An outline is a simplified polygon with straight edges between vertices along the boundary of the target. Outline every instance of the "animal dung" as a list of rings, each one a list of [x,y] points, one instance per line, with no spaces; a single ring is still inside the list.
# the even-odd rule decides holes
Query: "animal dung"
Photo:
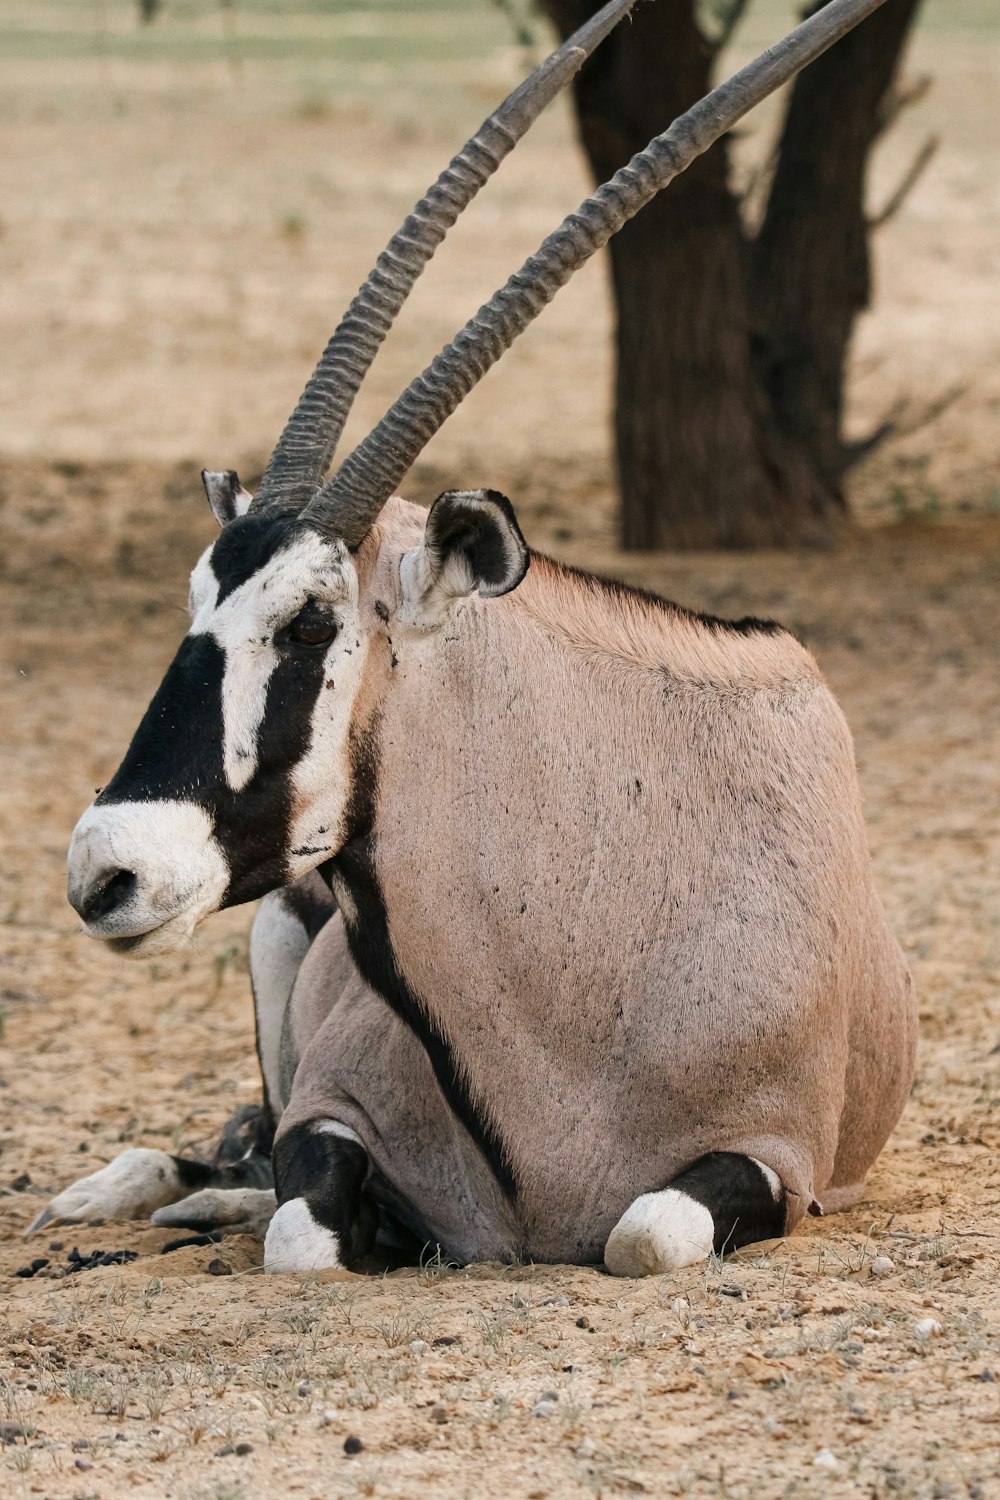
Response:
[[[100,1267],[127,1264],[138,1258],[138,1252],[130,1250],[122,1250],[106,1252],[98,1249],[83,1256],[75,1245],[68,1254],[65,1267],[53,1267],[54,1274],[59,1275],[71,1274]],[[19,1268],[14,1274],[21,1279],[31,1278],[50,1267],[51,1263],[47,1257],[37,1257],[29,1264]]]

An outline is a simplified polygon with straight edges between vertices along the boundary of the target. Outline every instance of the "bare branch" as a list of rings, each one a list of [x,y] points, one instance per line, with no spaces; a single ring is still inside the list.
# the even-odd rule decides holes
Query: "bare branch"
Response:
[[[927,138],[919,150],[910,166],[880,212],[869,218],[867,224],[869,231],[877,230],[892,218],[899,210],[936,153],[940,145],[940,137],[935,135]]]
[[[903,112],[920,102],[930,90],[933,82],[931,75],[922,75],[907,87],[894,90],[885,100],[879,114],[877,128],[877,135],[882,135],[892,127]]]
[[[910,436],[931,424],[968,391],[968,382],[959,382],[947,389],[932,402],[918,409],[910,398],[905,398],[897,402],[874,430],[865,437],[845,445],[844,466],[845,471],[852,469],[891,438]]]

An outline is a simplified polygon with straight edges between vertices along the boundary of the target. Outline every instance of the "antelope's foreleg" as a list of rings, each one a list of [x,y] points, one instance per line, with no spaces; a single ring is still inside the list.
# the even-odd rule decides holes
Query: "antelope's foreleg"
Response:
[[[370,1250],[377,1226],[377,1211],[362,1192],[369,1170],[369,1158],[355,1131],[333,1119],[320,1119],[294,1126],[276,1139],[273,1158],[278,1205],[265,1239],[265,1271],[270,1272],[297,1272],[349,1266]]]

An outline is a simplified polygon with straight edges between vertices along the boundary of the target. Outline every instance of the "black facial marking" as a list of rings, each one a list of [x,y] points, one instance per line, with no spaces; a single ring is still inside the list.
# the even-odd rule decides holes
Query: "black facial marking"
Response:
[[[210,565],[219,586],[217,603],[221,604],[227,597],[248,580],[274,556],[289,545],[301,534],[283,513],[268,510],[260,514],[249,514],[230,523],[220,535],[211,552]]]
[[[225,670],[225,652],[211,635],[186,636],[138,727],[122,763],[97,800],[97,805],[111,805],[123,802],[174,799],[193,801],[205,806],[205,792],[224,783],[222,731],[222,683]]]
[[[366,1201],[363,1190],[369,1167],[367,1154],[360,1144],[344,1137],[319,1131],[312,1125],[297,1125],[274,1144],[273,1163],[276,1193],[279,1205],[298,1197],[304,1199],[314,1220],[336,1234],[342,1259],[347,1263],[357,1260],[370,1249],[377,1221],[376,1206]]]
[[[759,1165],[747,1156],[728,1152],[713,1152],[705,1155],[668,1184],[670,1188],[679,1190],[711,1212],[715,1228],[713,1248],[718,1255],[761,1240],[780,1237],[784,1234],[787,1212],[784,1189],[776,1202],[769,1182]]]
[[[240,791],[227,787],[224,766],[224,722],[222,690],[226,666],[225,652],[211,634],[186,636],[140,724],[119,769],[98,799],[99,805],[158,800],[187,801],[203,807],[213,821],[215,836],[227,860],[232,877],[222,905],[229,906],[256,898],[290,880],[287,860],[292,812],[291,771],[309,749],[313,709],[324,680],[324,651],[292,648],[281,652],[267,685],[263,717],[256,736],[257,761],[253,776]],[[252,572],[277,551],[291,529],[288,524],[245,517],[234,521],[219,537],[212,559],[223,548],[222,570],[230,591],[242,581],[236,563]],[[225,544],[246,535],[248,522],[252,523],[250,541],[226,552]]]
[[[367,730],[351,736],[352,793],[345,817],[346,841],[338,854],[319,870],[335,886],[341,880],[352,897],[344,912],[345,928],[352,957],[364,980],[410,1028],[426,1052],[444,1098],[490,1166],[507,1200],[514,1201],[518,1189],[506,1144],[497,1128],[474,1104],[448,1040],[424,1002],[416,995],[399,967],[390,936],[385,901],[374,866],[374,825],[379,771],[378,721]]]
[[[264,714],[257,736],[257,765],[253,777],[241,791],[231,792],[222,785],[213,807],[217,836],[234,875],[222,906],[241,904],[289,882],[286,853],[289,847],[292,812],[291,770],[309,750],[313,709],[324,679],[323,654],[302,653],[280,659],[269,680]]]

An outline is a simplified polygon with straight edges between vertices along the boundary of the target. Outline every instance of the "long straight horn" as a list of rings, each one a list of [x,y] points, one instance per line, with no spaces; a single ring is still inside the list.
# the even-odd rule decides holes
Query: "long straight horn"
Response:
[[[292,506],[303,505],[314,495],[330,463],[357,391],[414,283],[454,222],[551,100],[565,87],[592,52],[634,5],[637,0],[612,0],[542,63],[479,128],[412,211],[389,242],[331,338],[273,452],[254,503],[255,510],[276,501]]]
[[[561,225],[419,375],[304,511],[302,519],[356,547],[421,451],[473,387],[572,276],[599,249],[653,197],[747,113],[881,5],[885,0],[831,0],[792,32],[692,107],[565,219]]]

